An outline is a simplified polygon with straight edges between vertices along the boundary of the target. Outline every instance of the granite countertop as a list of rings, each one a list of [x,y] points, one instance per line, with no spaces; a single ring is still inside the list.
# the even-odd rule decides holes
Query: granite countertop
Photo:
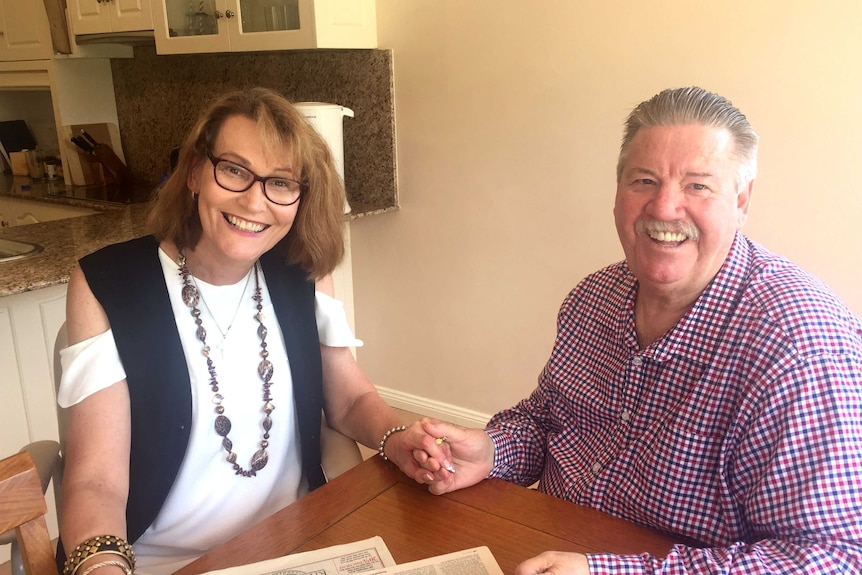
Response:
[[[35,243],[44,248],[41,253],[19,259],[0,262],[0,297],[48,287],[68,282],[70,274],[80,258],[106,245],[134,238],[146,234],[145,223],[148,204],[131,204],[133,205],[106,208],[102,213],[0,229],[0,238]],[[88,206],[98,209],[102,207]]]
[[[147,234],[146,218],[150,203],[120,204],[89,200],[73,196],[41,196],[38,190],[28,190],[24,193],[14,189],[0,190],[0,196],[79,206],[99,210],[97,214],[73,217],[34,224],[0,228],[0,238],[35,243],[43,248],[42,252],[19,259],[0,262],[0,297],[8,296],[61,284],[68,283],[69,277],[79,259],[107,245],[124,241]],[[396,210],[395,208],[360,211],[355,208],[347,217],[348,220]]]
[[[60,182],[40,181],[0,174],[0,196],[15,199],[35,201],[49,204],[82,207],[94,210],[99,213],[31,224],[0,228],[0,239],[15,240],[37,244],[43,248],[42,252],[17,259],[0,261],[0,297],[36,290],[68,282],[70,274],[80,258],[107,245],[146,234],[145,224],[149,203],[144,201],[152,195],[153,186],[122,185],[94,186],[65,186]]]

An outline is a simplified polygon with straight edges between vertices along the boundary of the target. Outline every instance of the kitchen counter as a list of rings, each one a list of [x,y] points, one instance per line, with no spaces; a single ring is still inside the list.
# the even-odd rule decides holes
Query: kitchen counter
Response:
[[[43,248],[43,252],[20,259],[0,262],[0,297],[12,295],[67,283],[71,272],[80,258],[104,246],[141,236],[146,234],[146,217],[150,203],[119,204],[89,199],[77,188],[64,194],[53,191],[48,194],[42,186],[33,186],[28,190],[21,190],[19,186],[4,187],[0,180],[0,196],[49,202],[91,208],[101,213],[12,227],[0,228],[0,238],[35,243]],[[362,207],[353,206],[353,210],[346,218],[350,220],[370,215],[394,211],[397,207],[366,210]],[[132,197],[142,197],[143,191],[133,191]]]
[[[65,186],[61,180],[32,180],[28,177],[0,174],[0,195],[18,199],[33,200],[59,204],[109,209],[118,205],[147,202],[151,197],[155,186],[151,184],[115,184],[76,186]]]
[[[34,243],[44,248],[40,253],[9,261],[0,261],[0,297],[12,295],[67,283],[71,272],[80,258],[106,245],[146,234],[145,223],[149,203],[140,201],[149,197],[153,186],[102,186],[68,187],[59,182],[37,181],[0,174],[0,196],[55,204],[90,208],[100,213],[31,224],[0,228],[0,238]],[[140,203],[124,203],[133,201]]]
[[[0,262],[0,297],[7,296],[66,283],[78,259],[106,245],[134,238],[146,234],[145,223],[148,204],[135,204],[124,206],[97,206],[90,203],[88,207],[105,210],[97,214],[0,229],[0,238],[35,243],[44,248],[41,253],[16,260]],[[82,201],[75,205],[85,205]]]

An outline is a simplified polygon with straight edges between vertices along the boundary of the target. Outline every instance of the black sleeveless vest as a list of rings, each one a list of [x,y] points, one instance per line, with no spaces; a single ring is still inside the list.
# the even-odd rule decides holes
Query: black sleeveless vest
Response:
[[[106,311],[127,377],[131,406],[131,451],[127,520],[128,540],[133,544],[151,524],[159,512],[173,484],[187,449],[191,427],[191,392],[188,372],[158,255],[158,243],[152,235],[105,247],[79,261],[93,294]],[[311,490],[326,482],[320,464],[320,431],[322,403],[322,368],[314,305],[314,285],[300,267],[286,264],[279,245],[261,257],[261,264],[289,357],[301,447],[303,472]]]

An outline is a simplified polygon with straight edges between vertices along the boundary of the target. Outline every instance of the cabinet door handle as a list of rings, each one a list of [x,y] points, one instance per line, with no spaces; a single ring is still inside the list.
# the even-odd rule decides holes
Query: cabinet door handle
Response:
[[[213,15],[216,20],[220,19],[224,16],[223,15],[220,11],[216,10],[215,10]]]
[[[229,19],[236,15],[235,14],[234,12],[230,10],[226,10],[225,12],[225,16]]]

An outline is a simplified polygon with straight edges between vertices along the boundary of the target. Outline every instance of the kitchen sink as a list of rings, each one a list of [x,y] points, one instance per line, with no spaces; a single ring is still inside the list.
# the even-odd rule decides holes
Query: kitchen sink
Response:
[[[0,238],[0,263],[19,259],[39,253],[44,249],[37,244],[20,241],[4,239]]]

